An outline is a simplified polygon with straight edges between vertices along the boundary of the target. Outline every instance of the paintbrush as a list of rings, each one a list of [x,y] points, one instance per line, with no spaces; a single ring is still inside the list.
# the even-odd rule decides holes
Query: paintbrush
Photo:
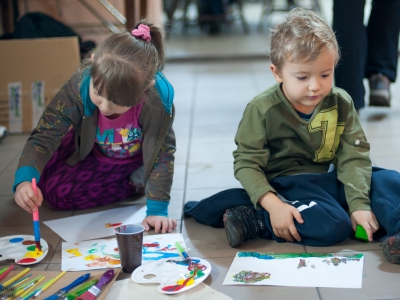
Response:
[[[18,298],[15,299],[20,300],[25,300],[29,299],[33,296],[36,291],[32,289],[38,284],[43,280],[44,280],[45,276],[41,275],[40,274],[41,278],[37,280],[36,281],[36,282],[23,292],[22,292]],[[16,298],[14,297],[18,294],[17,293],[12,297]],[[32,290],[34,291],[32,293]],[[19,294],[20,290],[18,293]]]
[[[37,251],[41,251],[40,236],[40,232],[39,213],[39,207],[37,207],[35,211],[33,213],[33,220],[34,232],[36,248]],[[36,178],[32,178],[32,187],[34,191],[36,197],[38,197],[37,186],[36,182]]]
[[[26,269],[22,271],[7,281],[3,284],[1,285],[0,283],[0,291],[3,291],[6,287],[10,285],[20,278],[28,272],[30,271],[30,268],[26,268]]]
[[[29,279],[32,275],[33,274],[28,274],[28,275],[22,278],[21,278],[8,286],[3,289],[4,290],[0,292],[0,295],[4,294],[2,293],[7,293],[15,291],[18,287],[16,286],[23,282]]]
[[[77,300],[93,300],[98,297],[101,292],[101,289],[113,279],[114,275],[114,271],[115,270],[111,269],[103,273],[103,274],[97,284],[93,286],[88,290],[77,298]]]
[[[9,266],[9,267],[2,270],[3,271],[0,276],[0,281],[4,278],[5,278],[8,273],[14,268],[14,265],[13,265]],[[2,290],[1,288],[1,284],[0,286],[0,290]]]
[[[36,290],[32,297],[32,299],[36,299],[39,295],[47,289],[53,284],[61,277],[66,273],[66,271],[62,271],[59,275],[49,281]]]
[[[1,299],[6,299],[10,297],[17,297],[37,284],[42,277],[43,277],[43,275],[39,275],[39,276],[25,284],[20,287],[17,288],[13,291],[5,291],[1,293]]]

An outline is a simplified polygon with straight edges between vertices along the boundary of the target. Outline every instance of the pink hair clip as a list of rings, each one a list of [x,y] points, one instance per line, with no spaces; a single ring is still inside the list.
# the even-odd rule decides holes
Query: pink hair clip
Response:
[[[132,35],[135,37],[139,37],[148,42],[152,41],[151,40],[150,29],[147,25],[141,24],[140,24],[137,29],[132,30]]]

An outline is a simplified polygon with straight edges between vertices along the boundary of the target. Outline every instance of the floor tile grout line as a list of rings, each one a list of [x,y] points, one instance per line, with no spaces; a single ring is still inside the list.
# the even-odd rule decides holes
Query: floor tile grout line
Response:
[[[190,119],[189,126],[188,142],[185,163],[184,181],[183,188],[183,199],[181,213],[181,220],[180,225],[179,232],[182,232],[183,225],[184,219],[184,209],[186,194],[187,185],[188,177],[188,172],[189,164],[192,139],[195,111],[196,102],[197,94],[198,74],[196,72],[195,75],[193,79],[194,81],[191,104],[189,119]]]

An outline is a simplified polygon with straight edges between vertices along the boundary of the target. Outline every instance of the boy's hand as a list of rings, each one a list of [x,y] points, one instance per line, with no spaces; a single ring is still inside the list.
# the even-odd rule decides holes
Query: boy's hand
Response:
[[[155,233],[159,233],[160,231],[163,233],[169,233],[176,228],[177,224],[176,220],[168,218],[169,217],[159,216],[148,216],[143,220],[142,225],[145,227],[145,231],[149,231],[151,226],[152,227],[153,227],[155,231]]]
[[[40,189],[37,186],[37,191],[38,195],[37,198],[32,187],[32,183],[30,182],[22,182],[17,186],[16,191],[14,197],[16,203],[27,212],[31,213],[36,210],[39,205],[40,207],[43,200],[43,197]]]
[[[356,230],[357,225],[361,225],[365,230],[368,236],[368,240],[372,242],[373,240],[373,233],[377,231],[380,227],[380,226],[373,212],[369,210],[361,210],[357,211],[354,211],[350,216],[352,227],[355,232]]]
[[[281,201],[274,193],[268,192],[260,198],[259,203],[261,206],[269,212],[270,216],[271,225],[276,236],[285,239],[286,241],[293,242],[294,240],[301,241],[301,238],[295,226],[293,219],[295,219],[300,223],[304,223],[301,215],[298,210],[294,207],[288,204]]]

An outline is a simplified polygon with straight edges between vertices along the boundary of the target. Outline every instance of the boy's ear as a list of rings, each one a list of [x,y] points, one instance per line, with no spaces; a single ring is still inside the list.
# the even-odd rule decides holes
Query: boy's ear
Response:
[[[91,56],[91,60],[93,63],[94,59],[94,53],[92,53]]]
[[[271,64],[270,67],[270,69],[273,75],[278,83],[282,83],[283,82],[282,78],[281,78],[279,73],[280,73],[277,67],[273,64]]]

